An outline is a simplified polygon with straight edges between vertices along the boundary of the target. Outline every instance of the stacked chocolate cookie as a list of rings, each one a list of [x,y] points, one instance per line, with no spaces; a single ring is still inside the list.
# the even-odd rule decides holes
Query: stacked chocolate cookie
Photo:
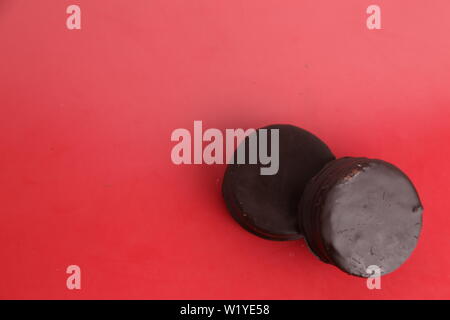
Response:
[[[367,268],[374,265],[379,267],[382,275],[397,269],[411,254],[417,243],[422,224],[422,206],[415,188],[407,176],[396,167],[382,160],[346,157],[337,160],[325,143],[311,133],[292,125],[273,125],[256,130],[253,137],[247,137],[238,148],[249,148],[249,139],[260,139],[260,130],[271,131],[276,130],[279,137],[276,148],[270,145],[272,140],[268,140],[268,148],[279,152],[279,171],[272,175],[262,175],[260,169],[264,164],[260,162],[254,163],[230,163],[226,169],[222,189],[224,198],[231,215],[243,228],[260,237],[272,240],[293,240],[304,237],[312,252],[322,261],[334,265],[348,274],[363,277],[370,277]]]

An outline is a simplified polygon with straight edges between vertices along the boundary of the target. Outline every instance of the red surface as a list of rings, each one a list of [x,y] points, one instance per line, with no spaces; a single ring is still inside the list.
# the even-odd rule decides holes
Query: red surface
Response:
[[[170,0],[66,0],[0,0],[0,298],[151,298],[225,298],[285,299],[336,298],[450,298],[449,184],[450,138],[450,4],[448,0],[347,1],[301,0],[204,0],[200,1]],[[292,123],[314,132],[328,143],[337,156],[360,155],[385,159],[401,167],[414,181],[424,204],[424,226],[417,250],[399,270],[382,278],[382,290],[368,290],[364,279],[347,276],[334,267],[322,263],[309,252],[303,241],[271,242],[248,234],[230,218],[221,199],[220,188],[224,165],[175,166],[170,160],[171,132],[178,127],[192,130],[193,120],[202,120],[205,128],[257,127],[277,122]],[[382,6],[382,30],[369,31],[366,27],[366,7],[374,3]],[[82,30],[69,31],[66,27],[66,6],[79,3],[82,10]],[[78,264],[82,271],[82,290],[66,289],[66,266]]]

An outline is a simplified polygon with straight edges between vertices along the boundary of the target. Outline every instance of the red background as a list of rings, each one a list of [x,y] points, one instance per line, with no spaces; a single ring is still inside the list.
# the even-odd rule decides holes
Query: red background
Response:
[[[83,0],[0,0],[0,298],[63,298],[237,299],[394,298],[450,298],[449,216],[450,106],[450,2],[446,0],[344,0],[247,0]],[[368,290],[364,279],[348,276],[331,266],[322,263],[309,252],[303,241],[272,242],[250,235],[229,217],[219,192],[225,165],[174,165],[170,159],[172,131],[177,128],[193,129],[193,120],[202,120],[205,128],[251,128],[276,123],[291,123],[311,131],[327,142],[337,156],[358,155],[381,158],[396,164],[412,178],[425,206],[423,231],[415,253],[399,270],[382,278],[382,290]],[[66,7],[72,3],[82,6],[82,31],[66,29]],[[382,8],[382,30],[367,30],[365,8],[374,3]],[[66,268],[73,263],[82,269],[82,290],[66,289]]]

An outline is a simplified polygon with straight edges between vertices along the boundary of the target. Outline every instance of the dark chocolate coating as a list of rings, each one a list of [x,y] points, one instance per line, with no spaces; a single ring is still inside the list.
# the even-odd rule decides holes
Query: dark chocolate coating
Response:
[[[335,158],[326,145],[314,135],[300,128],[289,125],[272,125],[260,129],[279,129],[279,171],[274,175],[261,175],[260,169],[263,165],[259,163],[255,164],[228,164],[222,186],[223,197],[232,216],[242,227],[254,234],[263,238],[273,240],[294,240],[302,236],[298,223],[297,211],[299,202],[304,189],[309,180],[327,163]],[[256,133],[259,141],[259,128]],[[248,136],[245,141],[248,147]]]
[[[381,160],[347,157],[330,162],[312,179],[306,188],[299,206],[299,220],[305,232],[305,237],[310,248],[322,261],[332,264],[348,274],[368,278],[367,267],[374,265],[380,267],[382,275],[392,272],[406,261],[416,246],[422,225],[422,206],[415,188],[406,175],[393,165]]]

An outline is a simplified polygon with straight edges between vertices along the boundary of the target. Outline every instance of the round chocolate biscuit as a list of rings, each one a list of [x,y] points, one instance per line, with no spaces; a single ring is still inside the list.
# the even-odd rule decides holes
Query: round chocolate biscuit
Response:
[[[415,188],[407,176],[395,166],[382,160],[346,157],[330,162],[310,181],[305,190],[299,206],[299,220],[309,247],[322,261],[334,265],[348,274],[367,278],[372,275],[371,266],[376,266],[382,275],[392,272],[406,261],[416,246],[421,229],[423,208]]]
[[[276,240],[292,240],[300,238],[302,234],[297,219],[298,202],[308,181],[321,170],[324,165],[335,158],[325,143],[309,132],[291,125],[271,125],[260,129],[245,138],[234,153],[234,163],[229,163],[226,170],[222,187],[223,197],[232,216],[240,225],[250,232],[265,239]],[[240,151],[245,153],[245,163],[238,163]],[[250,154],[252,150],[258,155],[257,160],[252,162]],[[264,157],[266,153],[272,157],[272,163],[268,164]],[[278,134],[278,140],[273,140],[277,145],[273,145],[271,140]],[[264,152],[264,146],[268,148],[269,152]]]

